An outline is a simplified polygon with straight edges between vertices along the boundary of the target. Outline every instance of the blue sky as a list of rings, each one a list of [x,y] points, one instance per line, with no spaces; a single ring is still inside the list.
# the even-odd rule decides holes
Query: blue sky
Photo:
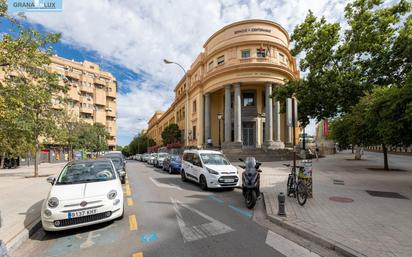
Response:
[[[60,56],[78,61],[90,60],[99,64],[103,70],[109,71],[118,79],[119,91],[117,101],[118,108],[117,131],[117,142],[121,145],[127,145],[135,134],[147,126],[147,121],[155,110],[165,110],[173,100],[174,95],[173,90],[175,85],[183,75],[180,68],[165,64],[161,61],[165,58],[177,61],[187,69],[201,51],[203,44],[215,31],[228,24],[239,20],[255,18],[272,20],[280,24],[291,33],[294,27],[303,20],[310,8],[318,16],[323,15],[330,21],[342,21],[344,7],[348,1],[340,0],[297,0],[293,1],[275,0],[212,0],[204,1],[176,0],[172,1],[160,0],[155,4],[148,0],[135,1],[131,0],[114,1],[108,0],[91,0],[85,1],[63,0],[63,11],[58,13],[27,13],[26,26],[34,26],[43,31],[62,33],[62,41],[54,46],[55,52]],[[9,26],[0,22],[0,33],[8,33]],[[306,129],[310,133],[314,134],[314,122]]]

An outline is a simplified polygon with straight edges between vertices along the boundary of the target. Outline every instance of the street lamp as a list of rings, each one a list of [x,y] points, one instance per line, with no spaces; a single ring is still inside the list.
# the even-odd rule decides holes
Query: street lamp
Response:
[[[218,126],[219,124],[218,128],[219,126],[218,131],[219,129],[218,135],[219,139],[218,141],[220,149],[221,147],[221,121],[223,117],[223,114],[222,113],[218,113],[217,118],[218,116]]]
[[[185,136],[186,146],[190,145],[189,144],[188,135],[188,122],[189,124],[188,117],[189,117],[188,112],[189,103],[187,102],[189,101],[188,96],[188,90],[189,86],[187,83],[185,90],[186,101],[185,112]],[[183,66],[176,62],[171,61],[166,59],[162,59],[165,64],[175,64],[179,66],[183,71],[184,72],[185,82],[189,83],[187,80],[187,73]]]

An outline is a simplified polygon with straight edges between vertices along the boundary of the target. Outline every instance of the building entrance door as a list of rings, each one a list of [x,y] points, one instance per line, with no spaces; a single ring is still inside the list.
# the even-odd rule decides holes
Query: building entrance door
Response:
[[[254,148],[255,146],[255,122],[243,122],[242,126],[243,128],[243,147],[250,148]]]

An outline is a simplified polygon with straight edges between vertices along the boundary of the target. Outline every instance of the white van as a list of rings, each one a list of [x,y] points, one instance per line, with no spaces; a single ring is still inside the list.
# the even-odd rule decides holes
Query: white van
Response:
[[[185,150],[182,159],[182,168],[181,175],[182,181],[191,180],[199,183],[200,187],[204,190],[211,188],[236,188],[239,184],[239,175],[237,169],[232,165],[230,163],[221,152],[209,150]]]

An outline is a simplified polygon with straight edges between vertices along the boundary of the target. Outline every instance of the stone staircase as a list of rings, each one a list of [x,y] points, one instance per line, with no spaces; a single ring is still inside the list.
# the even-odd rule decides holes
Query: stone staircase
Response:
[[[232,162],[239,162],[239,158],[245,158],[249,156],[255,157],[257,161],[264,162],[293,160],[293,153],[292,149],[284,148],[286,149],[268,150],[261,149],[255,148],[257,149],[222,149],[222,151],[228,159]]]

